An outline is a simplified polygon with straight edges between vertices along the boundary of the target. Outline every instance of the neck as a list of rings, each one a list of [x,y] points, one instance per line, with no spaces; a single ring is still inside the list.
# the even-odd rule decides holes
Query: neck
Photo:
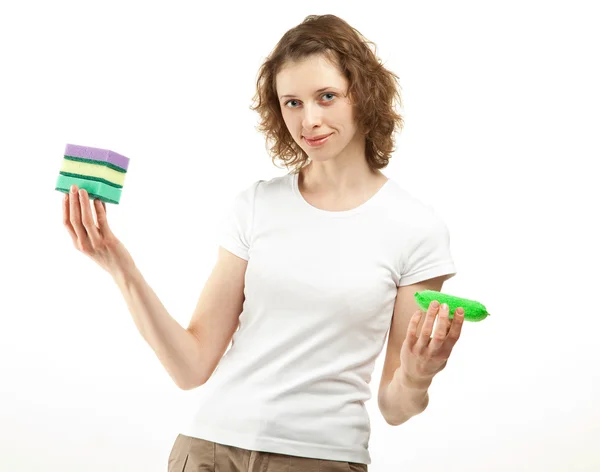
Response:
[[[360,143],[354,140],[339,154],[333,158],[323,162],[313,160],[306,166],[301,169],[299,177],[299,182],[305,192],[313,194],[337,196],[349,195],[362,192],[386,177],[378,170],[371,170],[366,160],[364,137]]]

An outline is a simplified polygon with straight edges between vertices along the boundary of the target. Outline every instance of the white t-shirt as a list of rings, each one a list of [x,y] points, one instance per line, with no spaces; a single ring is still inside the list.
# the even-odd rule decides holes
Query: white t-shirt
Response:
[[[431,207],[411,196],[390,178],[369,201],[349,211],[326,211],[310,205],[298,190],[298,174],[289,174],[266,181],[260,179],[238,194],[221,227],[220,246],[248,261],[245,279],[245,298],[238,331],[234,333],[232,343],[209,380],[197,390],[198,411],[181,433],[186,435],[246,449],[313,458],[370,464],[369,444],[370,420],[364,403],[371,398],[370,381],[376,359],[383,349],[390,325],[398,286],[408,285],[441,275],[456,273],[449,247],[450,238],[446,225]]]

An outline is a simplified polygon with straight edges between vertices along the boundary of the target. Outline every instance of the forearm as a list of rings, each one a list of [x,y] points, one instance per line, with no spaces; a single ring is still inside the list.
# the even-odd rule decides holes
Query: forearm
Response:
[[[382,414],[389,424],[395,426],[403,423],[407,421],[412,417],[422,413],[427,407],[429,400],[428,389],[433,379],[423,380],[417,382],[409,378],[400,366],[396,371],[394,376],[380,397],[379,402],[379,407]]]
[[[155,293],[145,280],[133,262],[128,268],[124,269],[113,275],[113,279],[121,291],[137,328],[144,339],[154,351],[158,358],[178,387],[185,389],[190,389],[199,384],[202,377],[200,361],[200,344],[197,338],[178,323],[167,311]]]

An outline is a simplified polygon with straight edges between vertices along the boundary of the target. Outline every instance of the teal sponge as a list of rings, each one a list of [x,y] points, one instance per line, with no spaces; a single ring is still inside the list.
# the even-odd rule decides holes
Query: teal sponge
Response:
[[[85,189],[91,199],[99,199],[108,203],[119,204],[125,177],[129,164],[129,158],[108,150],[97,148],[68,144],[67,143],[61,169],[54,189],[68,194],[71,185],[76,184],[80,189]]]

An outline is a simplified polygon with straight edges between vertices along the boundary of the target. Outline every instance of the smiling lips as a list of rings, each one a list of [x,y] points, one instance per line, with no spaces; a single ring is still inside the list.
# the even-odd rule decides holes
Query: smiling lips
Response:
[[[311,146],[318,146],[325,143],[328,139],[331,134],[327,135],[316,136],[313,138],[309,138],[305,136],[304,137],[305,141]]]

